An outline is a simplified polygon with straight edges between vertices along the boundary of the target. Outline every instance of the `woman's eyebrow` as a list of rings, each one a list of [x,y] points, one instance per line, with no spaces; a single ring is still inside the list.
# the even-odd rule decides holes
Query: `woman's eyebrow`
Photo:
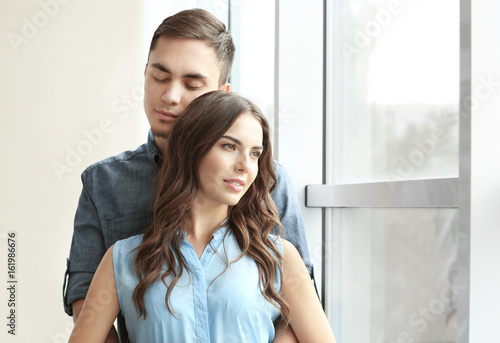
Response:
[[[234,142],[239,145],[243,145],[243,143],[238,139],[231,136],[228,136],[226,135],[221,137],[221,138],[225,138],[230,140]],[[257,149],[262,150],[263,148],[263,146],[255,146],[251,148],[253,149]]]

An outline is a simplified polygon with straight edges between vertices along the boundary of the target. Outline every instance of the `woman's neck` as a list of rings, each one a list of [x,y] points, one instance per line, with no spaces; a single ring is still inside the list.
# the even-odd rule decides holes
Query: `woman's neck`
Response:
[[[186,231],[186,239],[196,250],[198,256],[200,258],[205,248],[211,240],[214,232],[219,228],[221,223],[228,217],[228,206],[224,205],[211,208],[206,208],[196,203],[191,209],[191,226],[183,229]]]

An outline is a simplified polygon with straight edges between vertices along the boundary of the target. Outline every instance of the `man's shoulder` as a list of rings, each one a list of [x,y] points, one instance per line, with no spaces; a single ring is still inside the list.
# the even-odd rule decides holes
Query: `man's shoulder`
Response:
[[[279,161],[273,160],[274,170],[275,168],[275,173],[286,173],[286,171],[283,165],[278,162]]]
[[[287,171],[284,166],[280,163],[274,159],[273,164],[274,162],[274,168],[278,183],[278,185],[284,185],[290,183],[290,177]]]
[[[149,159],[147,152],[147,143],[140,145],[136,150],[128,150],[114,156],[106,158],[91,165],[84,170],[83,175],[108,171],[115,170],[119,170],[126,166],[131,167],[135,166],[139,167],[140,166],[148,163]]]

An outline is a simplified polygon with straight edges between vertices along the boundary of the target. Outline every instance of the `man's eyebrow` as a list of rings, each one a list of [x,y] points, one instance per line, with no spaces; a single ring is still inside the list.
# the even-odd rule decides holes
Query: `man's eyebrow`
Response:
[[[153,67],[160,70],[161,71],[169,74],[173,74],[170,71],[170,70],[160,63],[153,63],[152,66]]]
[[[203,79],[201,80],[207,79],[207,76],[203,75],[200,73],[190,73],[183,75],[183,78],[198,79]],[[172,72],[166,67],[163,64],[159,63],[153,63],[152,66],[153,67],[163,72],[170,74],[172,74]]]
[[[208,77],[199,73],[190,73],[188,74],[183,75],[183,78],[188,78],[204,80]]]
[[[241,141],[236,138],[233,138],[235,137],[224,135],[226,136],[222,136],[222,138],[225,138],[230,140],[236,143],[236,144],[243,145]],[[256,146],[252,147],[252,149],[256,149],[263,150],[263,146]]]

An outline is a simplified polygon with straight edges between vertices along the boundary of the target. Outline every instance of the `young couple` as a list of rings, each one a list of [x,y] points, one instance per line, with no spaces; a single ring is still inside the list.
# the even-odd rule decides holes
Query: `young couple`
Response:
[[[67,273],[68,283],[64,298],[66,311],[74,316],[76,323],[70,342],[118,342],[118,337],[112,323],[119,314],[120,341],[141,342],[266,342],[275,341],[334,342],[334,337],[317,297],[309,275],[311,271],[302,223],[291,183],[282,166],[272,160],[268,125],[263,115],[250,101],[230,92],[228,79],[234,54],[232,39],[222,23],[206,11],[190,9],[165,19],[154,34],[145,73],[145,109],[151,128],[148,143],[131,152],[126,152],[91,166],[82,174],[83,188],[75,218],[75,225]],[[286,240],[279,238],[280,228],[284,228]]]

